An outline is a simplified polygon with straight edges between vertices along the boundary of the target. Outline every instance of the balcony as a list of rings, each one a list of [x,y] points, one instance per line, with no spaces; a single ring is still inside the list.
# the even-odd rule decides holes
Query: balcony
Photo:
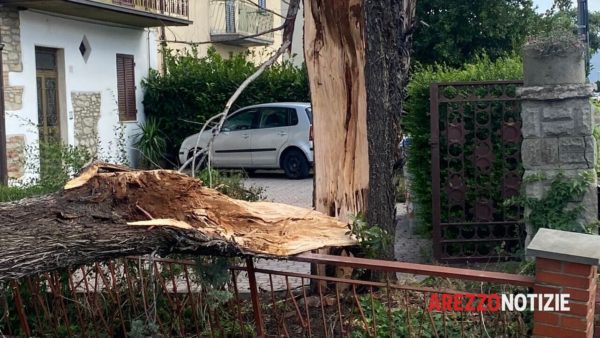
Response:
[[[210,29],[211,41],[227,44],[246,47],[253,46],[264,46],[272,44],[274,35],[273,32],[262,34],[256,37],[256,34],[273,29],[273,14],[258,7],[251,2],[243,0],[210,0]]]
[[[139,27],[178,26],[183,26],[191,24],[189,20],[189,0],[2,0],[4,4],[10,6],[18,6],[23,8],[48,12],[63,15],[88,19],[92,20]]]

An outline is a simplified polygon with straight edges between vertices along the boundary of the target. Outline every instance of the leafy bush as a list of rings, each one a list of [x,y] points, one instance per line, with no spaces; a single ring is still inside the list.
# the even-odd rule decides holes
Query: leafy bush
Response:
[[[408,98],[406,104],[407,115],[403,119],[403,131],[410,135],[411,141],[408,158],[408,169],[411,178],[410,182],[413,201],[417,204],[416,212],[419,223],[419,231],[424,234],[429,234],[431,230],[431,194],[432,190],[431,181],[430,117],[429,112],[430,103],[429,90],[431,84],[437,82],[500,80],[513,80],[522,78],[522,60],[517,56],[509,56],[500,58],[493,62],[486,56],[480,56],[474,63],[465,65],[458,70],[441,65],[424,67],[417,66],[408,85]]]
[[[39,175],[36,179],[25,182],[16,182],[21,185],[11,186],[0,186],[0,202],[9,202],[31,197],[52,193],[60,190],[71,177],[81,170],[84,165],[91,160],[91,156],[87,150],[68,145],[65,145],[59,142],[53,142],[49,143],[42,143],[33,147],[25,147],[25,158],[29,159],[25,164],[28,171]]]
[[[156,118],[167,138],[167,154],[175,154],[184,138],[198,132],[202,123],[212,116],[222,111],[227,101],[241,83],[257,69],[257,65],[247,60],[247,54],[232,55],[229,59],[223,58],[212,48],[206,57],[199,58],[195,48],[188,52],[173,53],[169,50],[165,51],[166,74],[163,75],[155,71],[151,71],[148,77],[142,83],[145,89],[144,103],[145,111],[148,116]],[[243,92],[232,108],[234,110],[248,105],[273,102],[294,101],[309,102],[309,93],[306,69],[297,67],[287,60],[271,66]]]
[[[351,218],[352,223],[349,230],[346,235],[352,235],[358,240],[361,256],[368,258],[378,258],[385,257],[388,249],[392,246],[393,240],[392,236],[384,229],[376,225],[374,226],[370,226],[366,223],[365,216],[361,214],[359,214]]]

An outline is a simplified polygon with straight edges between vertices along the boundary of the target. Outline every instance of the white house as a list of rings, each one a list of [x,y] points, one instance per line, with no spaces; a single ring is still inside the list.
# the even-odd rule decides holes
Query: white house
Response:
[[[118,137],[124,136],[127,143],[126,148],[130,162],[136,164],[135,152],[131,146],[132,137],[137,131],[137,123],[144,120],[142,87],[140,83],[148,74],[150,68],[156,68],[157,56],[155,27],[166,25],[188,25],[188,0],[0,0],[0,39],[5,45],[3,54],[5,95],[7,154],[10,179],[20,179],[29,175],[22,160],[26,149],[35,149],[40,141],[62,140],[66,144],[84,147],[104,159],[117,158]]]

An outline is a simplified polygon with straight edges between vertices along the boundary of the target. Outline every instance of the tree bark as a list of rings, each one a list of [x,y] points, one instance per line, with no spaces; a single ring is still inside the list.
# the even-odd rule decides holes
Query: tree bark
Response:
[[[395,235],[395,187],[393,183],[394,165],[398,159],[397,151],[400,140],[399,125],[405,93],[405,85],[408,78],[410,59],[411,38],[416,5],[416,0],[366,0],[365,4],[366,26],[366,58],[367,130],[369,149],[369,185],[367,223],[380,226],[391,234]],[[387,252],[388,258],[394,258],[393,251]]]
[[[9,203],[0,204],[0,281],[6,280],[128,255],[181,253],[204,254],[227,256],[241,255],[286,256],[327,246],[344,246],[354,244],[354,240],[347,236],[347,225],[313,210],[266,202],[248,202],[231,199],[215,190],[204,187],[200,181],[172,171],[130,171],[122,167],[101,165],[93,165],[78,178],[68,183],[64,190],[56,194]]]
[[[306,0],[304,4],[305,12],[304,36],[305,44],[305,58],[309,76],[313,114],[315,171],[315,194],[314,202],[316,210],[343,220],[366,209],[369,174],[369,163],[367,141],[367,117],[365,83],[365,57],[362,0],[335,1],[325,0]]]
[[[351,214],[365,213],[368,225],[378,225],[394,236],[395,230],[395,188],[393,182],[393,166],[396,161],[399,141],[398,124],[410,60],[409,55],[416,0],[353,0],[345,1],[305,0],[305,57],[308,70],[313,112],[315,168],[315,182],[314,203],[317,210],[344,220]],[[393,258],[391,247],[387,257]]]

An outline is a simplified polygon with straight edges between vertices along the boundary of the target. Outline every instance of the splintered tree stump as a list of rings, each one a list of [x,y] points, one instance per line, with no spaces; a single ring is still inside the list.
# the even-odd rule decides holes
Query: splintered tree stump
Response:
[[[201,181],[173,171],[164,170],[146,171],[133,171],[123,167],[104,164],[94,164],[82,172],[80,176],[67,183],[64,190],[55,194],[8,203],[0,204],[0,282],[16,278],[128,255],[181,253],[228,256],[247,255],[283,257],[328,246],[347,246],[356,244],[355,240],[347,235],[348,225],[333,218],[312,210],[281,204],[266,202],[249,202],[232,199],[203,185]]]

